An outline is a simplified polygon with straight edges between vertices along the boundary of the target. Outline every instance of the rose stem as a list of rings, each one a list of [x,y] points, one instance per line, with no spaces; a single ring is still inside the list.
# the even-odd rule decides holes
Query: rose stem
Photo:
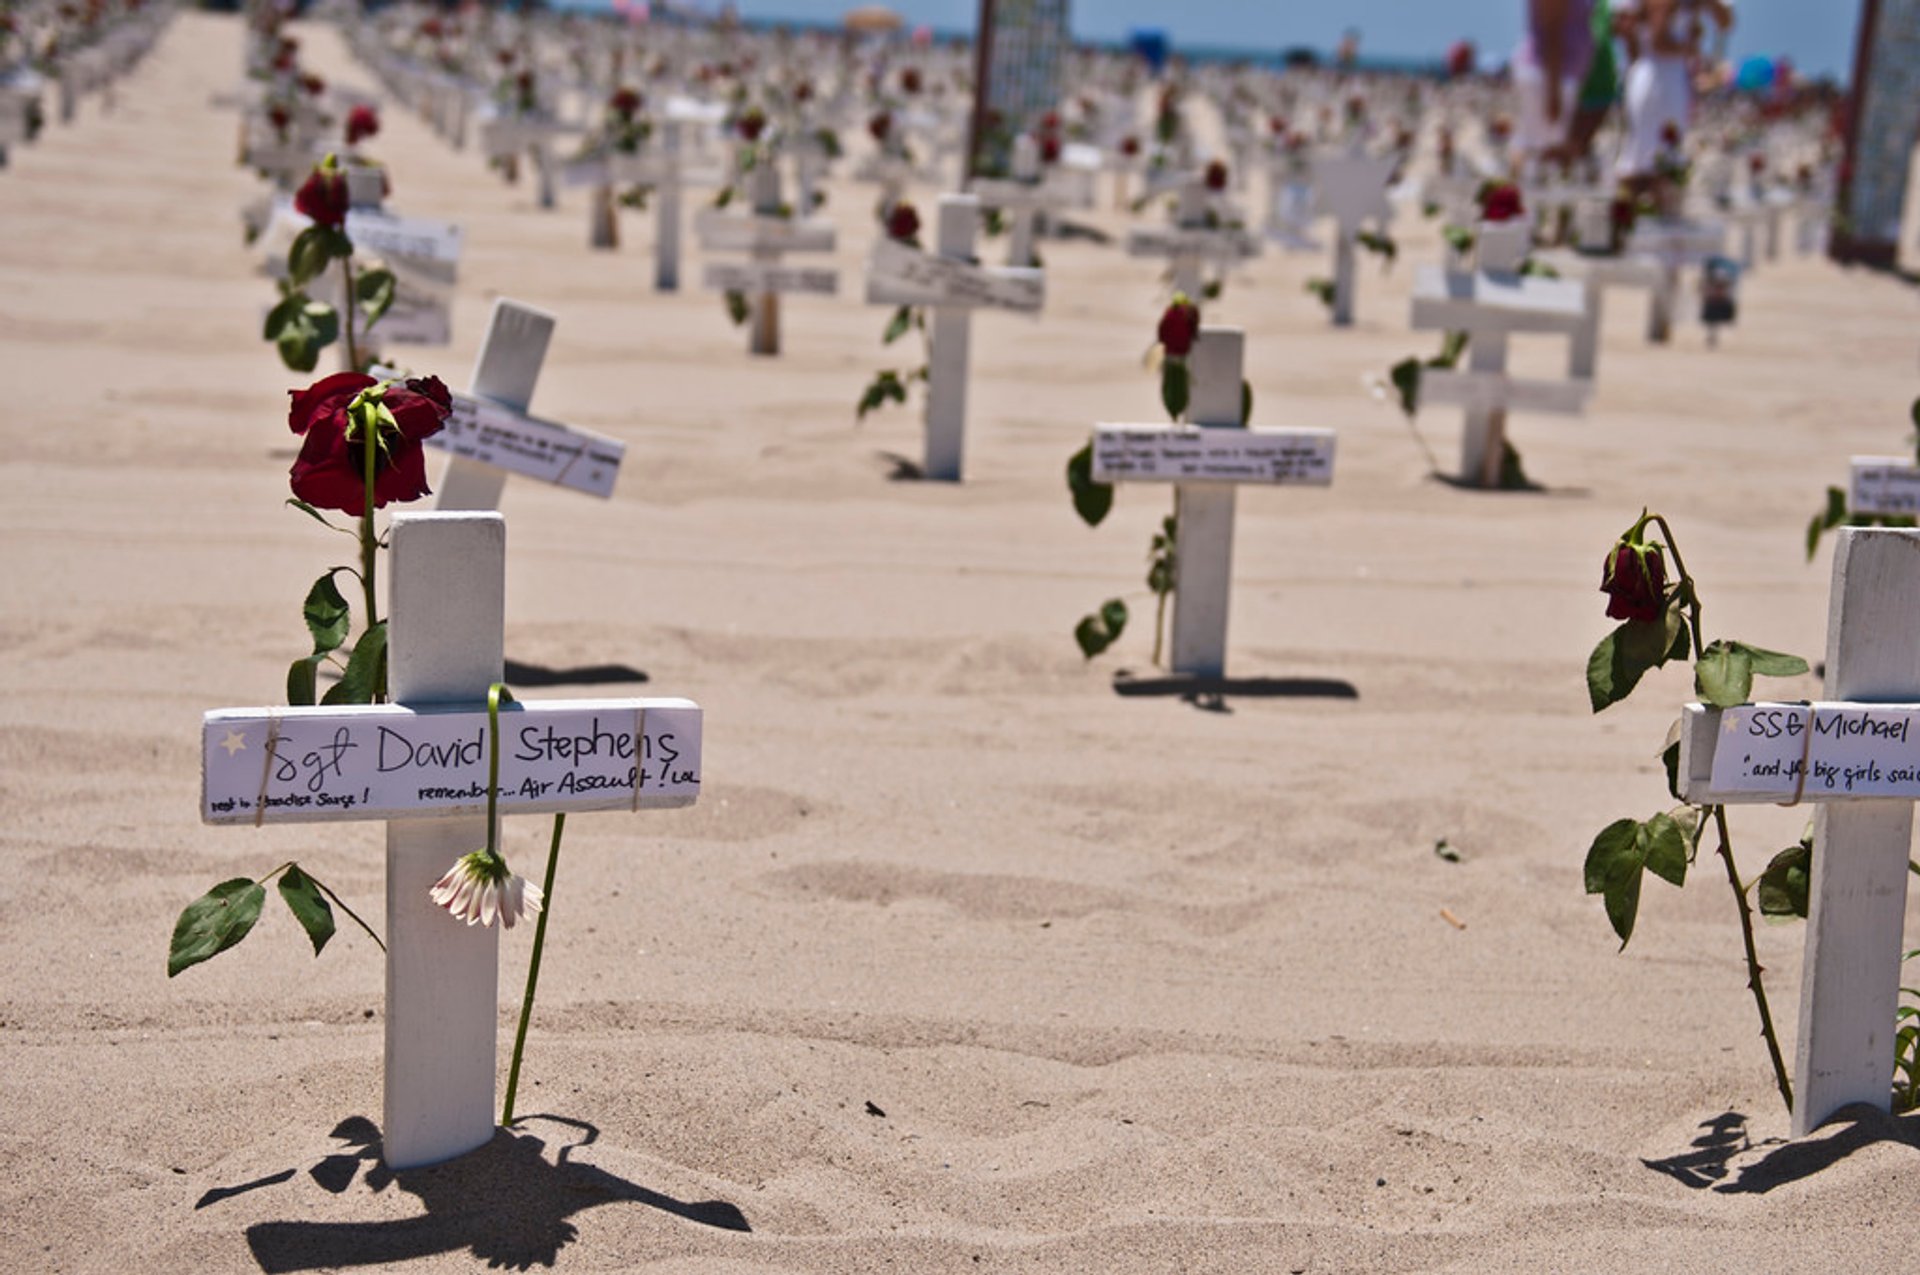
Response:
[[[374,521],[376,480],[379,438],[378,405],[370,412],[371,424],[362,416],[364,500],[360,527],[361,571],[366,619],[366,633],[370,635],[377,623],[376,563],[378,545]],[[379,663],[372,694],[372,702],[384,702],[386,694],[385,660],[383,655]],[[349,346],[351,350],[351,319],[348,320]],[[350,315],[352,302],[349,294],[348,311]]]
[[[522,1007],[517,1027],[501,1121],[502,1126],[511,1126],[526,1034],[534,1002],[548,920],[550,916],[557,864],[566,815],[562,812],[555,815],[549,855],[544,875],[542,908],[536,926]]]
[[[1718,838],[1718,848],[1736,901],[1748,974],[1748,984],[1756,1005],[1778,1089],[1789,1112],[1793,1109],[1792,1086],[1779,1044],[1763,982],[1763,970],[1757,958],[1750,904],[1739,876],[1733,855],[1724,804],[1706,807],[1714,821]],[[1701,631],[1701,606],[1694,582],[1687,572],[1670,527],[1662,516],[1654,515],[1652,521],[1658,525],[1668,550],[1673,554],[1676,572],[1687,592],[1692,644],[1696,662],[1704,655]]]

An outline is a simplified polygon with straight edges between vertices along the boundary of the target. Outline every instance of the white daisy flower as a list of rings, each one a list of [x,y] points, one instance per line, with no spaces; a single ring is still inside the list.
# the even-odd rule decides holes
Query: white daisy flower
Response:
[[[539,913],[544,903],[542,889],[509,870],[503,858],[489,850],[483,849],[460,857],[430,891],[431,900],[468,925],[492,925],[497,918],[503,929],[509,929],[526,916]]]

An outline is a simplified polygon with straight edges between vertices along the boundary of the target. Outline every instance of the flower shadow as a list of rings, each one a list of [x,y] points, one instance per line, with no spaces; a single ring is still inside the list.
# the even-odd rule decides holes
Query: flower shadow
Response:
[[[1674,1178],[1689,1188],[1725,1194],[1762,1194],[1813,1176],[1869,1146],[1882,1143],[1903,1144],[1920,1150],[1920,1112],[1897,1117],[1864,1104],[1845,1108],[1813,1134],[1793,1141],[1775,1138],[1752,1142],[1744,1113],[1729,1111],[1703,1122],[1689,1152],[1660,1159],[1642,1159],[1644,1166]],[[1746,1158],[1758,1150],[1759,1158]]]
[[[384,1166],[376,1126],[360,1116],[342,1122],[333,1135],[349,1143],[348,1151],[325,1157],[307,1172],[326,1191],[342,1194],[364,1164],[366,1186],[378,1193],[391,1185],[419,1197],[424,1212],[414,1217],[361,1222],[267,1221],[246,1228],[247,1243],[263,1271],[280,1272],[383,1266],[424,1257],[467,1251],[493,1268],[521,1270],[554,1265],[559,1251],[579,1236],[571,1217],[590,1207],[625,1201],[645,1205],[701,1225],[740,1233],[752,1230],[740,1208],[723,1200],[687,1202],[656,1192],[590,1164],[575,1162],[573,1152],[599,1138],[594,1125],[555,1116],[528,1116],[513,1131],[502,1129],[483,1147],[443,1164],[396,1172]],[[545,1140],[523,1130],[528,1123],[559,1125],[579,1135],[548,1161]],[[228,1192],[266,1185],[266,1179]]]
[[[1659,1159],[1642,1159],[1642,1163],[1649,1168],[1672,1177],[1683,1185],[1696,1190],[1712,1187],[1728,1177],[1735,1157],[1754,1148],[1748,1128],[1748,1117],[1742,1112],[1728,1111],[1702,1122],[1698,1128],[1702,1131],[1691,1143],[1692,1150],[1676,1155]]]

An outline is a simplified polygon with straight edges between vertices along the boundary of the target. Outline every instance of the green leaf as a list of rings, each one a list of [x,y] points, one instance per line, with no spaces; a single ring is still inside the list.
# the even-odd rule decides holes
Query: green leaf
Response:
[[[1464,255],[1471,251],[1475,242],[1475,234],[1470,230],[1462,226],[1450,225],[1443,229],[1443,239],[1458,253]]]
[[[1453,330],[1446,333],[1439,354],[1429,361],[1429,366],[1452,368],[1456,366],[1469,345],[1471,333],[1465,330]]]
[[[1095,481],[1092,476],[1092,445],[1090,441],[1069,459],[1066,468],[1067,482],[1075,511],[1088,526],[1097,526],[1107,516],[1113,506],[1115,493],[1112,485]]]
[[[1190,400],[1190,375],[1185,359],[1178,357],[1166,357],[1162,364],[1161,395],[1163,404],[1172,419],[1178,421],[1187,410]]]
[[[866,388],[857,406],[857,420],[863,420],[868,413],[891,401],[905,404],[907,396],[906,386],[896,371],[887,370],[880,373]]]
[[[1075,640],[1085,659],[1090,660],[1103,652],[1121,636],[1128,619],[1128,610],[1123,600],[1109,599],[1098,611],[1083,617],[1074,630]]]
[[[1223,294],[1223,281],[1216,279],[1204,282],[1201,291],[1201,299],[1209,301],[1216,300]]]
[[[262,336],[265,341],[277,342],[288,325],[298,319],[308,299],[300,292],[290,292],[271,308],[265,317]]]
[[[1770,862],[1760,877],[1757,893],[1758,907],[1763,916],[1786,919],[1807,917],[1808,913],[1811,858],[1813,849],[1810,836],[1778,853]]]
[[[1736,641],[1729,643],[1747,656],[1754,674],[1777,677],[1798,676],[1809,672],[1808,663],[1801,657],[1755,647]]]
[[[913,309],[908,306],[900,306],[894,312],[883,334],[883,344],[890,344],[906,334],[913,326]]]
[[[385,664],[387,629],[383,620],[365,632],[354,648],[343,676],[321,699],[322,705],[371,704]]]
[[[258,919],[266,895],[263,887],[249,878],[239,877],[218,884],[182,911],[173,932],[168,959],[169,978],[228,949],[243,940]]]
[[[1683,886],[1688,864],[1688,836],[1683,826],[1667,814],[1659,814],[1642,824],[1637,838],[1644,847],[1646,868],[1676,887]]]
[[[1586,892],[1603,894],[1608,917],[1624,949],[1636,923],[1643,871],[1649,870],[1675,886],[1683,885],[1688,861],[1688,838],[1686,829],[1669,815],[1659,814],[1644,822],[1625,818],[1608,825],[1595,839],[1588,852],[1583,871]]]
[[[316,883],[295,865],[288,865],[278,881],[278,892],[307,933],[317,957],[335,932],[335,924],[331,908]]]
[[[1685,800],[1678,788],[1678,774],[1680,751],[1680,742],[1676,739],[1663,750],[1661,756],[1671,796],[1677,801]]]
[[[314,654],[318,655],[337,650],[345,641],[350,629],[350,606],[334,583],[334,572],[329,571],[314,582],[304,602],[303,616],[314,643]]]
[[[286,698],[289,705],[298,706],[314,706],[317,690],[317,668],[326,658],[324,654],[315,654],[293,661],[289,668],[286,681]]]
[[[369,269],[359,273],[355,281],[355,298],[366,318],[367,326],[371,327],[389,310],[395,299],[397,285],[395,277],[389,269]]]
[[[310,225],[299,232],[288,252],[288,275],[293,288],[301,288],[324,271],[332,260],[337,238],[328,228],[317,225]]]
[[[1305,291],[1317,297],[1323,305],[1329,309],[1334,307],[1336,299],[1336,288],[1333,280],[1319,277],[1308,278],[1304,286]]]
[[[1252,387],[1250,381],[1243,379],[1242,385],[1240,427],[1244,429],[1249,427],[1253,411],[1254,399]]]
[[[746,323],[751,313],[747,299],[743,293],[736,291],[726,291],[724,295],[724,302],[731,322],[736,326]]]
[[[1645,621],[1624,621],[1597,644],[1588,660],[1587,681],[1592,711],[1597,713],[1627,697],[1648,670],[1665,662],[1666,648],[1661,645],[1664,632],[1662,624]]]
[[[1418,357],[1409,357],[1393,365],[1389,372],[1389,379],[1397,393],[1401,410],[1410,419],[1417,415],[1422,365]]]
[[[1827,490],[1827,501],[1824,510],[1813,517],[1809,524],[1806,541],[1807,555],[1810,562],[1815,555],[1818,544],[1824,532],[1845,523],[1849,519],[1848,493],[1838,486],[1829,486]]]
[[[1720,640],[1709,645],[1695,664],[1695,690],[1704,702],[1716,707],[1727,708],[1746,703],[1750,695],[1754,671],[1752,659],[1737,643]]]

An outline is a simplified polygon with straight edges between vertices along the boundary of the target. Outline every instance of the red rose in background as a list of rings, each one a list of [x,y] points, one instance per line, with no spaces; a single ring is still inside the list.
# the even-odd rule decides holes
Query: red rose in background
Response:
[[[295,194],[294,205],[296,211],[307,217],[317,225],[336,228],[342,226],[350,206],[349,188],[345,175],[339,169],[322,166],[316,168]]]
[[[1191,351],[1201,323],[1198,308],[1183,294],[1176,294],[1172,302],[1163,314],[1158,325],[1157,335],[1168,357],[1185,358]]]
[[[759,107],[754,107],[741,115],[737,120],[735,126],[737,132],[749,143],[757,141],[764,131],[767,121],[764,113]]]
[[[361,373],[343,372],[330,375],[306,389],[290,391],[289,427],[305,440],[291,470],[291,489],[296,497],[316,507],[358,516],[365,511],[366,441],[349,410],[362,393],[381,383]],[[375,455],[374,507],[412,500],[431,493],[426,478],[422,441],[441,430],[451,407],[450,394],[436,376],[390,385],[380,398],[395,424],[381,427]]]
[[[1039,152],[1041,161],[1045,164],[1051,165],[1057,163],[1061,154],[1061,142],[1058,134],[1046,133],[1039,137]]]
[[[881,112],[872,116],[868,122],[868,131],[876,142],[885,143],[891,131],[892,122],[890,112]]]
[[[345,139],[349,146],[357,145],[360,141],[378,134],[380,125],[377,113],[373,107],[363,104],[352,107],[348,115],[345,126]]]
[[[1133,157],[1138,155],[1140,151],[1140,142],[1137,137],[1129,135],[1123,138],[1119,144],[1119,152],[1125,157]]]
[[[1519,188],[1511,183],[1498,183],[1490,186],[1482,192],[1479,201],[1483,220],[1494,222],[1503,222],[1522,215],[1524,210]]]
[[[639,91],[629,87],[623,87],[612,94],[609,100],[609,106],[615,113],[630,119],[641,109],[644,100]]]
[[[886,220],[886,231],[890,238],[905,242],[915,241],[921,222],[916,210],[911,203],[903,201],[894,205]]]
[[[1213,160],[1206,166],[1203,179],[1205,187],[1210,191],[1221,192],[1227,188],[1229,173],[1227,165],[1223,161]]]

